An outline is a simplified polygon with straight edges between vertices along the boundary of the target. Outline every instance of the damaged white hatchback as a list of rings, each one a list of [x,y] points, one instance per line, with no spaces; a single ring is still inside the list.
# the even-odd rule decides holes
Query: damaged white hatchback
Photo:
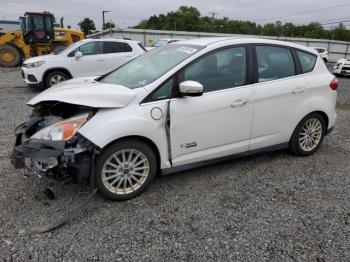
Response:
[[[73,79],[53,87],[41,93],[27,103],[34,108],[30,119],[16,129],[16,142],[12,156],[12,163],[17,169],[25,166],[25,157],[30,159],[34,167],[49,176],[57,179],[70,180],[95,187],[106,197],[116,200],[130,199],[145,190],[157,173],[166,174],[225,159],[264,151],[288,148],[296,155],[310,155],[319,148],[325,135],[335,126],[336,116],[335,108],[338,82],[329,72],[315,50],[285,42],[255,39],[211,38],[182,41],[153,50],[133,60],[102,77]]]

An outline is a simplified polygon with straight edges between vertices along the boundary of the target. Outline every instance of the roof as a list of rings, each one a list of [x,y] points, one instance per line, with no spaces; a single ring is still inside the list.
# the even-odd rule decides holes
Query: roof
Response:
[[[20,22],[19,21],[5,20],[0,20],[0,24],[9,24],[20,25]]]
[[[134,43],[140,43],[140,41],[131,40],[119,38],[88,38],[83,40],[81,40],[86,42],[97,41],[108,41],[117,42]]]
[[[316,50],[312,48],[293,43],[285,41],[281,41],[268,39],[258,38],[251,38],[231,37],[211,37],[207,38],[198,38],[187,40],[182,41],[180,42],[184,44],[195,45],[204,46],[208,46],[216,44],[219,45],[223,45],[228,44],[226,45],[245,44],[265,44],[276,45],[292,47],[307,51],[316,54],[318,54]]]

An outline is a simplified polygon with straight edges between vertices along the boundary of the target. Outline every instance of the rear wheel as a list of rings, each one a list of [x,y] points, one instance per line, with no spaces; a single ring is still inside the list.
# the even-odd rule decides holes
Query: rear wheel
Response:
[[[295,155],[305,156],[313,154],[319,148],[322,143],[326,130],[325,122],[323,118],[320,114],[316,113],[312,113],[303,118],[296,128],[291,138],[289,147],[292,153],[297,154]]]
[[[140,140],[127,140],[118,142],[107,148],[97,159],[95,173],[95,182],[101,194],[110,199],[119,201],[130,199],[138,195],[145,190],[155,177],[157,170],[157,162],[155,154],[150,146]]]
[[[69,76],[65,73],[61,71],[52,71],[54,72],[50,72],[45,78],[45,88],[49,88],[60,83],[69,79]]]
[[[22,57],[19,50],[15,47],[11,45],[5,44],[4,45],[0,45],[0,66],[7,67],[14,67],[19,66],[22,61]]]

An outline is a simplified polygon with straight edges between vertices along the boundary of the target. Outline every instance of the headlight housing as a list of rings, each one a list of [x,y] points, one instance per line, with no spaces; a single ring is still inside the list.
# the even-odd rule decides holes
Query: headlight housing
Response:
[[[77,132],[82,125],[88,120],[89,115],[90,114],[86,113],[85,114],[79,115],[59,122],[44,128],[33,135],[32,134],[31,139],[35,139],[52,140],[56,141],[61,140],[68,140],[72,138]]]
[[[24,64],[25,67],[30,68],[35,68],[39,67],[45,63],[47,61],[39,61],[37,62]]]

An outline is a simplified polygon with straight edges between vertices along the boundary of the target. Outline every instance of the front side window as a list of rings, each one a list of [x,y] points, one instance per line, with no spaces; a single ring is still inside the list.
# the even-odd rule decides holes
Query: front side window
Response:
[[[154,92],[153,93],[148,100],[153,101],[157,101],[171,98],[174,84],[174,78],[172,78],[168,80],[163,84]]]
[[[310,53],[305,52],[298,50],[296,52],[302,68],[302,71],[303,73],[307,73],[312,71],[315,65],[317,57],[314,55]]]
[[[150,84],[166,73],[177,65],[192,56],[203,48],[203,46],[174,44],[172,45],[167,45],[153,50],[142,55],[118,68],[110,73],[99,79],[100,82],[119,85],[122,85],[131,89],[141,87]]]
[[[258,82],[262,82],[274,80],[289,77],[295,75],[296,72],[293,57],[290,49],[281,47],[269,46],[256,46],[256,51],[258,66]]]
[[[91,42],[86,44],[85,44],[79,47],[74,53],[78,51],[82,52],[83,55],[91,55],[102,54],[103,52],[103,42]]]
[[[189,80],[196,81],[202,84],[204,92],[209,92],[245,85],[246,73],[246,51],[245,47],[234,47],[214,52],[200,59],[189,66],[185,69],[183,74],[184,80]]]
[[[105,42],[105,53],[117,53],[128,52],[132,52],[132,49],[129,44],[122,42]]]

